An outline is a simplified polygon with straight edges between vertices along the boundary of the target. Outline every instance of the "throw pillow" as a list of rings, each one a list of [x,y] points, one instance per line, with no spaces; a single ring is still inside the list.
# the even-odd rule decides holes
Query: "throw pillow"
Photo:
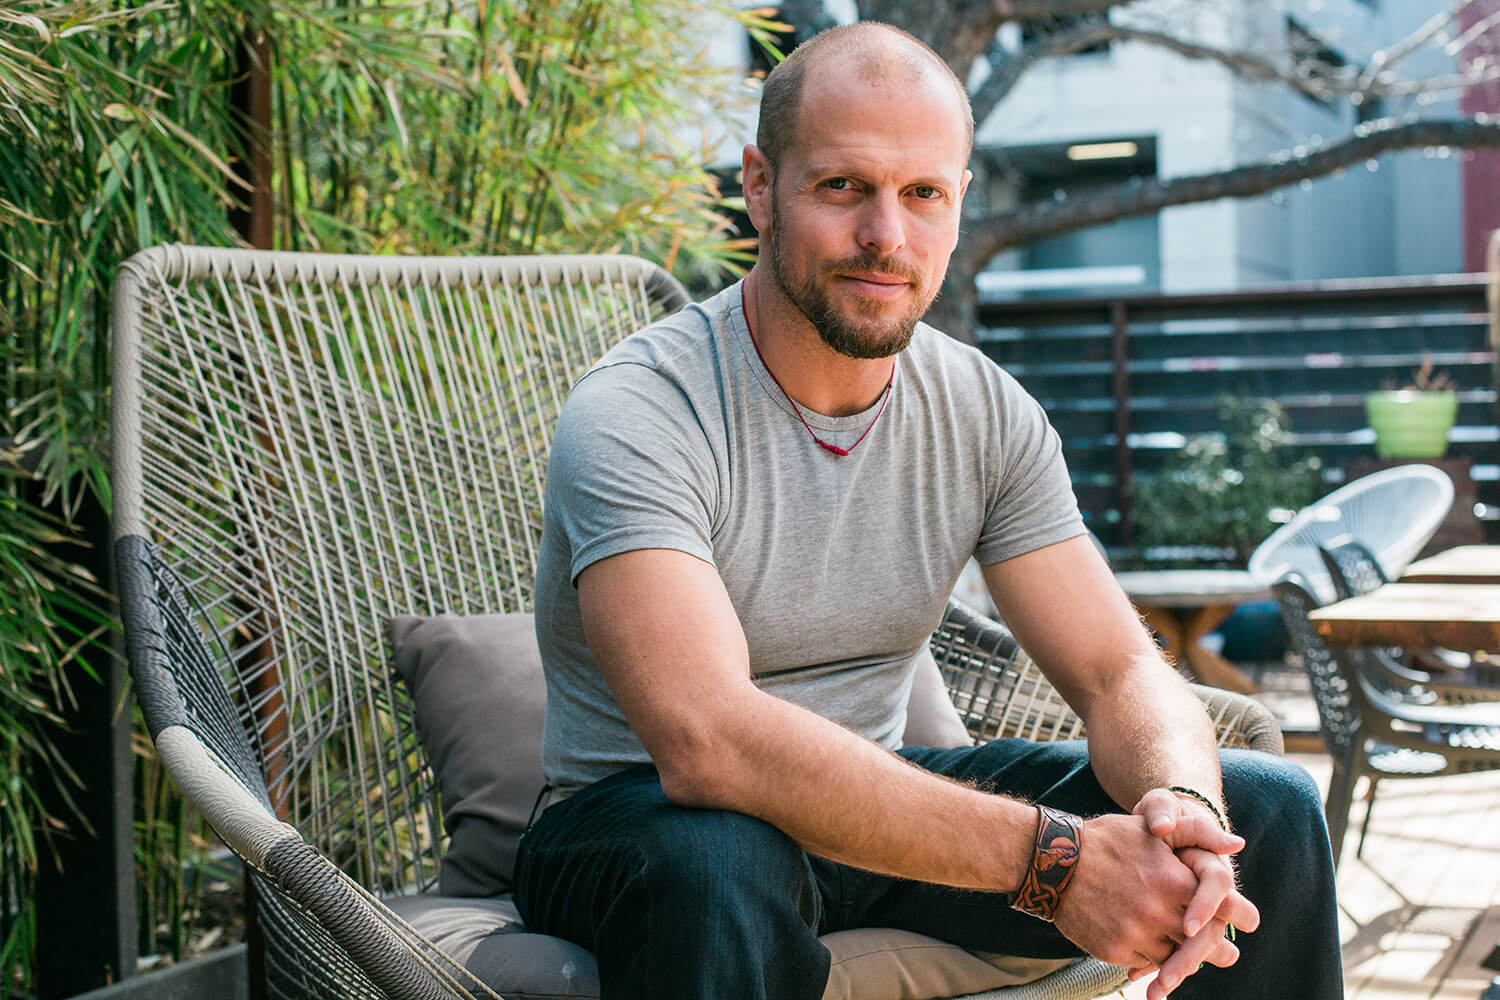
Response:
[[[446,896],[489,896],[510,891],[517,846],[543,783],[540,754],[546,691],[531,614],[396,616],[388,624],[396,668],[413,696],[419,733],[441,791],[444,827],[451,839],[440,870],[439,891]]]

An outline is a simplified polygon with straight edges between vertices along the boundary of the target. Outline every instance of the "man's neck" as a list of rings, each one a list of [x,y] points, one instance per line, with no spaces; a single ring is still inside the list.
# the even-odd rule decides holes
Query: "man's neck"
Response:
[[[760,356],[782,388],[799,406],[824,416],[838,417],[861,413],[878,402],[892,375],[892,358],[858,359],[837,352],[826,343],[800,310],[782,293],[775,280],[757,263],[743,281],[742,292],[745,315]]]

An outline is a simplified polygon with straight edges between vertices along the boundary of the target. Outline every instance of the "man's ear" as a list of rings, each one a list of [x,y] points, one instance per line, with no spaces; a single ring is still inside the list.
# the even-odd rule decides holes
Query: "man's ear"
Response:
[[[771,222],[771,205],[773,178],[771,168],[762,151],[754,144],[748,144],[743,148],[742,161],[742,190],[748,215],[752,224],[759,233],[767,233]]]

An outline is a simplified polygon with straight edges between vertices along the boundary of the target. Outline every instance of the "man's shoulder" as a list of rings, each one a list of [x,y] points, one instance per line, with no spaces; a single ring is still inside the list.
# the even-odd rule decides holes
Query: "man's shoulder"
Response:
[[[713,365],[716,334],[727,321],[730,309],[736,307],[737,300],[731,295],[732,289],[727,289],[709,298],[690,305],[632,334],[610,348],[585,376],[590,377],[599,372],[620,366],[632,366],[649,369],[671,380]]]
[[[730,308],[739,308],[732,288],[661,319],[622,340],[607,351],[573,386],[559,426],[560,436],[584,427],[590,432],[607,429],[611,435],[638,436],[665,425],[681,429],[701,424],[719,409],[716,403],[724,350],[724,328]]]

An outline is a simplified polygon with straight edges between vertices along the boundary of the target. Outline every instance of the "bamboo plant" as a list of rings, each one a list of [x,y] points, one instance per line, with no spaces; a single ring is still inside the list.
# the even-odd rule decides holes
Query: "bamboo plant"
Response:
[[[713,120],[736,88],[702,58],[706,16],[734,16],[762,39],[776,26],[760,15],[683,0],[452,0],[443,4],[370,0],[12,0],[0,9],[0,346],[0,449],[0,629],[0,998],[27,988],[34,935],[28,907],[37,854],[31,830],[64,830],[73,818],[38,812],[37,782],[70,782],[45,737],[70,684],[91,683],[99,650],[58,629],[56,607],[87,609],[99,621],[110,615],[105,597],[51,543],[86,543],[73,517],[89,497],[108,507],[109,290],[119,263],[141,247],[172,241],[232,245],[243,242],[230,219],[251,188],[244,152],[248,139],[263,139],[272,152],[276,244],[283,249],[380,253],[527,253],[629,251],[652,257],[701,287],[737,265],[746,248],[729,240],[701,123]],[[137,855],[140,868],[143,950],[185,954],[194,898],[181,874],[207,848],[200,822],[162,784],[150,754],[137,760]],[[274,105],[269,134],[259,134],[235,105],[235,85],[244,73],[244,41],[265,37]],[[45,511],[22,501],[39,492]]]

